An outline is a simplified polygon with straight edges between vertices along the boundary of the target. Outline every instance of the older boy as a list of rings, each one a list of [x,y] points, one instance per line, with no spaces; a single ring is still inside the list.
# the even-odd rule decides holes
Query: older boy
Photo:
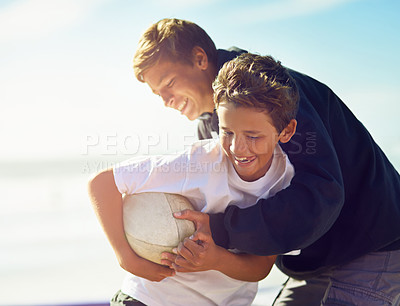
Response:
[[[277,142],[287,143],[295,132],[297,122],[294,118],[297,110],[298,94],[296,86],[285,68],[272,58],[248,54],[244,54],[225,65],[221,70],[215,84],[215,100],[218,114],[220,118],[221,143],[206,141],[195,143],[190,149],[176,156],[159,156],[135,158],[97,175],[89,184],[90,196],[106,233],[113,231],[123,233],[121,218],[122,194],[140,193],[149,191],[178,193],[187,197],[197,210],[207,213],[223,212],[227,205],[238,205],[243,208],[253,204],[259,199],[270,197],[288,186],[294,173],[293,168]],[[122,289],[123,297],[119,294],[121,303],[125,300],[135,299],[147,305],[251,305],[257,291],[257,281],[263,279],[269,272],[277,256],[261,256],[231,252],[216,245],[209,238],[208,243],[207,262],[203,260],[203,268],[201,272],[193,273],[179,273],[136,256],[123,238],[118,241],[109,239],[112,246],[119,251],[123,248],[132,253],[132,261],[131,272],[123,283]],[[192,241],[197,245],[202,241]],[[165,265],[171,264],[167,259]]]
[[[254,206],[244,209],[234,206],[228,206],[224,214],[209,214],[212,234],[217,245],[236,248],[258,255],[282,254],[291,249],[302,249],[302,253],[297,257],[278,256],[277,266],[290,277],[278,301],[286,305],[320,305],[321,300],[354,303],[353,299],[359,299],[356,303],[368,305],[384,300],[394,303],[400,296],[400,176],[364,127],[336,95],[325,85],[305,75],[291,70],[290,73],[298,85],[300,94],[297,132],[291,142],[281,145],[296,168],[296,173],[289,187],[270,198],[259,200]],[[138,79],[148,84],[153,92],[161,96],[166,106],[175,108],[191,120],[199,118],[199,138],[210,138],[213,132],[218,132],[218,114],[213,111],[211,83],[223,63],[239,54],[237,50],[217,50],[209,36],[197,25],[187,21],[175,19],[163,19],[150,27],[143,35],[134,58],[134,70]],[[367,283],[369,279],[379,279],[375,284]],[[351,277],[343,271],[352,270]]]

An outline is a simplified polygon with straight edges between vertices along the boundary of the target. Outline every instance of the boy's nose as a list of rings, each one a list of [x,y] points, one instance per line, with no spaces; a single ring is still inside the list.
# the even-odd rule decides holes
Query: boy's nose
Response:
[[[234,137],[232,140],[230,147],[230,150],[233,154],[238,155],[244,154],[246,151],[246,144],[242,137]]]
[[[172,95],[165,95],[165,94],[161,96],[165,106],[168,107],[172,107],[172,105],[174,101],[174,99]]]
[[[168,107],[172,107],[172,105],[174,101],[174,96],[168,89],[164,88],[160,93],[160,95],[163,101],[165,106]]]

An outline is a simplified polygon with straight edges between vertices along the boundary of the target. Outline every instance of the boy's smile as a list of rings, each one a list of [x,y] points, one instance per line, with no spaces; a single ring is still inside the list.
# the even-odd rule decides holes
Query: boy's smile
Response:
[[[239,177],[246,181],[254,181],[265,175],[271,165],[274,149],[280,139],[286,142],[287,131],[284,130],[280,135],[274,126],[270,117],[266,112],[254,108],[238,106],[228,102],[220,104],[217,110],[219,118],[220,130],[220,137],[221,145],[228,158],[232,163]]]

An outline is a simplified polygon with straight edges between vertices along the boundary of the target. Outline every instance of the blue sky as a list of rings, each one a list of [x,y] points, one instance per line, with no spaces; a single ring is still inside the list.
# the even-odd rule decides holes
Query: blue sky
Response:
[[[76,159],[85,156],[122,156],[134,153],[170,152],[182,148],[183,144],[194,139],[196,125],[172,110],[164,109],[161,102],[146,86],[135,80],[131,66],[132,57],[141,33],[151,24],[165,17],[175,17],[194,21],[206,30],[219,48],[227,48],[234,45],[259,54],[269,54],[282,61],[284,65],[312,76],[330,86],[345,102],[365,125],[394,162],[400,169],[400,129],[397,123],[400,97],[400,58],[399,18],[400,2],[393,0],[304,0],[236,1],[220,0],[186,1],[180,0],[172,1],[84,0],[14,0],[0,2],[0,100],[2,111],[0,126],[2,145],[0,160]]]

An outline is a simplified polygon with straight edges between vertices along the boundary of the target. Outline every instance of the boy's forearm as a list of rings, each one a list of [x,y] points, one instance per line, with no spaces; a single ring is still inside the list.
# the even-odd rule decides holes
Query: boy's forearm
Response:
[[[147,279],[151,281],[160,281],[175,274],[174,270],[151,262],[140,257],[132,250],[127,241],[124,230],[123,223],[122,196],[115,184],[112,170],[106,170],[95,176],[88,184],[88,191],[94,210],[101,225],[117,257],[120,266],[125,270],[136,275]]]
[[[259,256],[248,254],[239,254],[233,253],[225,249],[221,248],[220,251],[217,270],[232,278],[239,280],[252,282],[256,282],[261,280],[265,278],[269,273],[275,261],[276,256]]]
[[[116,254],[121,265],[121,258],[122,258],[121,254],[127,252],[132,252],[125,236],[123,225],[122,202],[122,196],[115,184],[112,170],[107,170],[100,173],[90,180],[88,186],[88,190],[92,205],[98,219],[113,249]]]

